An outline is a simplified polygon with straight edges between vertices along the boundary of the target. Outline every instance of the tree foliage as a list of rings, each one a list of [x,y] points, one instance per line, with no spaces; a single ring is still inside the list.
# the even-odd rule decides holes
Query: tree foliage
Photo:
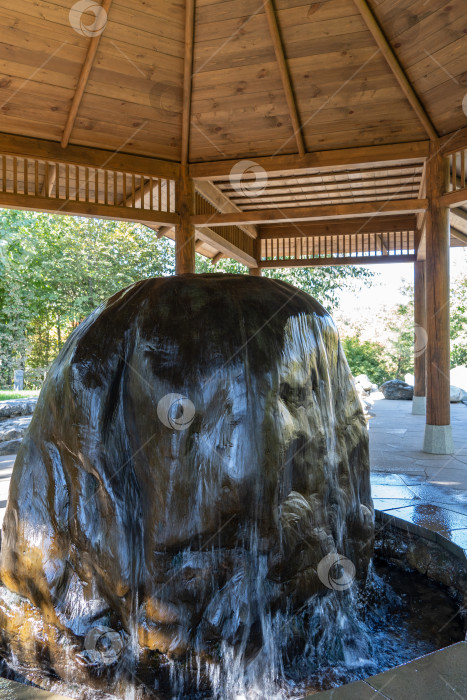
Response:
[[[117,291],[140,279],[173,274],[175,265],[173,242],[165,238],[158,239],[154,231],[146,227],[127,223],[6,210],[0,210],[0,385],[11,386],[14,368],[26,368],[27,386],[34,387],[40,384],[48,367],[72,330],[96,307]],[[328,308],[335,308],[338,292],[354,277],[370,278],[369,273],[362,269],[346,267],[267,271],[267,276],[286,280],[310,293]],[[234,260],[222,260],[216,267],[197,254],[197,272],[218,272],[244,274],[249,271]]]
[[[391,377],[391,367],[388,356],[384,347],[382,344],[368,340],[363,340],[357,335],[343,338],[342,343],[353,377],[364,373],[374,383],[380,385]]]

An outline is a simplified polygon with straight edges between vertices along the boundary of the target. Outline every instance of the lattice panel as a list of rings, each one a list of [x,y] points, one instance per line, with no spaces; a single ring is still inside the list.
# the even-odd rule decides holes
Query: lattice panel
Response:
[[[387,233],[370,234],[315,236],[310,237],[266,239],[261,241],[261,262],[277,261],[280,268],[282,261],[286,263],[293,261],[310,261],[341,260],[346,262],[350,259],[371,258],[382,258],[408,256],[415,255],[415,238],[413,230]]]
[[[162,178],[157,178],[136,174],[116,171],[103,168],[94,168],[12,156],[0,155],[0,193],[45,198],[49,199],[142,210],[153,212],[175,212],[175,181]],[[32,201],[31,208],[35,208]]]

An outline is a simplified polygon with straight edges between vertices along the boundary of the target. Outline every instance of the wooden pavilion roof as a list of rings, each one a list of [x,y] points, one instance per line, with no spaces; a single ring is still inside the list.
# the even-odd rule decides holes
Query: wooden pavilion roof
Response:
[[[414,259],[423,255],[423,219],[427,208],[424,174],[430,141],[436,141],[451,160],[450,198],[452,245],[467,244],[465,149],[467,145],[467,18],[465,0],[151,0],[103,0],[102,7],[91,0],[0,0],[0,205],[142,221],[170,237],[177,222],[175,183],[180,167],[187,167],[196,184],[197,250],[215,259],[228,254],[248,264],[325,264],[322,260],[351,261],[356,257]]]

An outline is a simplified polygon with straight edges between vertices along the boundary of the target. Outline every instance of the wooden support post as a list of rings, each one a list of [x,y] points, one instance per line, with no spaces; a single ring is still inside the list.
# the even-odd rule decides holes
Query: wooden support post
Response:
[[[415,415],[425,415],[426,411],[426,368],[425,359],[427,340],[426,300],[425,277],[425,261],[419,261],[414,263],[414,375],[415,379],[414,384],[414,393],[412,407],[412,413]]]
[[[435,454],[449,454],[453,452],[452,429],[450,423],[450,329],[449,306],[449,246],[450,242],[449,219],[449,208],[440,204],[440,198],[448,190],[449,180],[449,160],[440,154],[438,141],[431,143],[429,160],[427,164],[427,196],[429,200],[426,237],[426,305],[428,337],[427,341],[426,368],[427,410],[424,447],[424,451]]]
[[[175,228],[176,270],[176,274],[195,273],[195,229],[191,222],[191,217],[194,213],[195,193],[193,179],[188,176],[186,168],[183,168],[177,183],[177,211],[180,217],[180,222]]]
[[[261,268],[255,267],[251,267],[253,268],[249,268],[249,274],[252,276],[256,276],[260,277],[262,274]]]

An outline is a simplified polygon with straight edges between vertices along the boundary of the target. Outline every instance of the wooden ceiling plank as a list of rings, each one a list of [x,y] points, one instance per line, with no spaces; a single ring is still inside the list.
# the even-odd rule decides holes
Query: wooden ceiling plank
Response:
[[[300,156],[304,155],[306,151],[303,134],[292,84],[291,78],[286,59],[277,16],[274,4],[274,0],[265,0],[264,7],[272,40],[283,88],[285,95],[293,130]]]
[[[61,140],[61,144],[62,148],[67,148],[73,128],[92,68],[97,51],[105,26],[103,31],[91,37],[86,56],[78,81],[76,89]],[[113,0],[103,0],[101,10],[107,18]]]
[[[184,58],[183,96],[182,111],[182,131],[181,162],[182,166],[186,167],[189,157],[192,92],[193,68],[194,34],[195,10],[195,0],[186,0],[185,7],[185,35]]]
[[[438,134],[429,116],[414,89],[383,31],[377,19],[366,0],[353,0],[360,12],[365,23],[370,31],[395,77],[424,128],[430,139],[434,140],[438,139]]]
[[[238,225],[244,223],[252,224],[267,223],[277,221],[316,221],[335,218],[348,218],[372,215],[377,216],[385,216],[389,214],[412,212],[416,213],[428,209],[428,203],[426,199],[406,199],[400,200],[393,199],[386,201],[373,202],[354,204],[345,204],[323,205],[308,207],[290,208],[284,211],[279,208],[266,209],[257,211],[226,214],[208,215],[204,214],[192,216],[192,223],[197,227]]]

